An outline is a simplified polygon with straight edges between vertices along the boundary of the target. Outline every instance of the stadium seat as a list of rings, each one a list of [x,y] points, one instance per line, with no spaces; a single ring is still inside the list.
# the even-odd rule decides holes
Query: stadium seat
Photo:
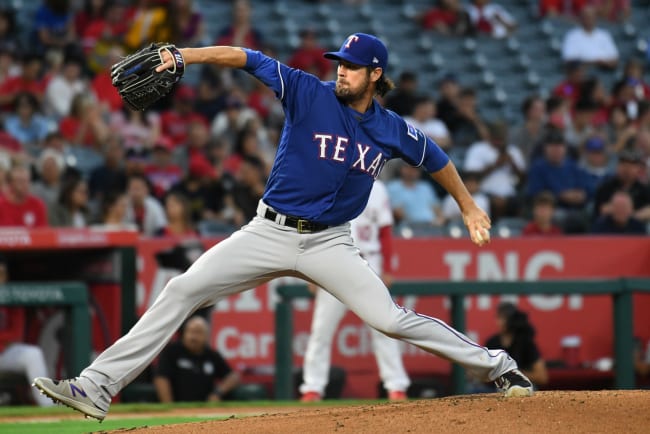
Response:
[[[445,227],[448,236],[455,238],[459,238],[464,237],[469,235],[468,231],[462,222],[453,221],[448,223]]]
[[[491,232],[496,236],[502,238],[507,238],[519,236],[522,232],[527,223],[526,219],[515,217],[502,217],[494,224]]]

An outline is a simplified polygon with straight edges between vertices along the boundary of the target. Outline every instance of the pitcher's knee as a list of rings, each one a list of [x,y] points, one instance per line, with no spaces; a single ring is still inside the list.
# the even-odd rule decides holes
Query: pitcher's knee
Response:
[[[382,320],[369,325],[378,331],[390,337],[394,338],[398,338],[403,336],[403,328],[397,321],[389,320]]]
[[[206,289],[190,276],[185,273],[170,279],[170,280],[165,287],[161,296],[169,297],[179,301],[194,300],[201,299],[206,297]]]

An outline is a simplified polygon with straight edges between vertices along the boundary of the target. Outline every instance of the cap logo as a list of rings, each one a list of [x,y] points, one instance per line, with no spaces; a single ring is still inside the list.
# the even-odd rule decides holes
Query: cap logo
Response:
[[[373,63],[379,63],[379,60],[375,57],[373,57]]]
[[[344,46],[345,46],[345,48],[349,49],[351,44],[354,42],[357,42],[359,38],[357,35],[352,35],[348,37]]]

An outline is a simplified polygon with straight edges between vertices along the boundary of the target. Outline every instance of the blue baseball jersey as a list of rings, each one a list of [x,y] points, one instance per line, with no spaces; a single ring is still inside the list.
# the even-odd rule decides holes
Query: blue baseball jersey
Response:
[[[365,113],[360,113],[340,102],[335,93],[335,82],[322,82],[316,77],[300,70],[291,68],[257,51],[245,49],[247,60],[244,69],[273,90],[282,103],[285,114],[285,121],[271,173],[262,199],[278,212],[329,225],[338,225],[353,219],[361,213],[366,205],[374,179],[378,176],[386,161],[393,158],[401,158],[412,165],[425,167],[430,173],[443,168],[450,160],[437,144],[392,112],[383,108],[375,101]]]

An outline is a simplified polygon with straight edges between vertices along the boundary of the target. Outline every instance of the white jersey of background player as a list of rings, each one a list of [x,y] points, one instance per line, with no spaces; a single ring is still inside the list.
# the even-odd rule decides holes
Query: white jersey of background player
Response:
[[[332,343],[334,335],[342,318],[347,310],[346,306],[325,290],[317,288],[310,336],[304,360],[303,373],[303,383],[300,388],[303,401],[319,401],[323,395],[329,379]],[[382,181],[375,181],[366,208],[358,217],[351,221],[351,233],[355,243],[370,266],[390,287],[390,271],[391,253],[389,249],[393,218],[387,191]],[[410,384],[410,380],[404,368],[398,341],[387,336],[371,328],[372,345],[378,366],[381,379],[390,399],[395,400],[406,399],[405,391]]]

